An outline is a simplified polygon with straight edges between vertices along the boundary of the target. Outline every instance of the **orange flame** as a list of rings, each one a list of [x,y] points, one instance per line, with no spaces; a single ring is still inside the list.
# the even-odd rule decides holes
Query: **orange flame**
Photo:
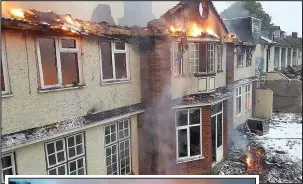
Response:
[[[14,17],[18,18],[23,19],[25,18],[24,11],[21,9],[12,9],[11,11],[10,9],[10,14]]]
[[[170,31],[174,33],[177,32],[183,32],[185,31],[179,28],[175,28],[172,26],[170,26]]]
[[[252,162],[251,155],[249,154],[247,154],[246,162],[249,167],[253,164],[250,163]]]
[[[198,27],[196,24],[192,24],[192,26],[190,28],[189,35],[194,37],[201,36],[201,34],[205,31],[203,29],[199,28]]]

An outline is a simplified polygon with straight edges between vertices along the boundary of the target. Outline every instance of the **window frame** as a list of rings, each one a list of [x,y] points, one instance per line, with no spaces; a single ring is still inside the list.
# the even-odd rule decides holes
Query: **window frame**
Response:
[[[245,64],[246,62],[246,67],[248,67],[252,66],[252,58],[249,57],[249,54],[251,52],[253,51],[251,50],[250,49],[253,49],[251,48],[245,48],[245,62],[246,60]],[[249,51],[250,50],[250,51],[249,53]]]
[[[112,82],[118,82],[129,81],[132,79],[130,79],[129,56],[129,48],[128,43],[119,41],[113,41],[99,40],[100,63],[101,75],[101,82],[109,83]],[[102,50],[100,42],[109,42],[110,44],[111,53],[112,65],[113,78],[109,79],[104,79],[103,73],[102,58]],[[127,77],[125,78],[118,79],[116,78],[115,61],[115,53],[125,53],[126,61],[126,71]],[[125,50],[117,50],[115,46],[115,43],[124,43],[125,45]]]
[[[203,136],[202,129],[202,108],[189,108],[187,109],[181,109],[175,110],[175,118],[176,136],[176,159],[177,163],[180,162],[185,162],[189,161],[196,160],[203,158],[203,151],[202,146],[203,148],[202,134]],[[192,127],[197,127],[195,126],[199,126],[200,130],[200,155],[190,156],[190,133],[189,128]],[[189,156],[185,157],[179,157],[179,148],[178,135],[178,131],[185,129],[186,129],[187,133],[187,155]],[[188,119],[187,125],[179,126],[177,124],[177,112],[179,112],[180,111],[187,111],[187,121]],[[200,114],[200,120],[199,124],[195,124],[191,125],[189,123],[190,119],[190,115],[189,111],[192,110],[199,110]]]
[[[1,155],[1,159],[5,157],[8,157],[8,155],[11,159],[12,166],[5,168],[2,167],[2,160],[1,163],[1,183],[5,183],[5,178],[4,173],[3,171],[8,169],[12,169],[13,175],[16,175],[17,173],[16,167],[15,154],[14,152],[9,152],[11,153],[8,153]]]
[[[239,60],[239,54],[236,54],[237,61],[235,62],[237,62],[236,65],[237,68],[241,68],[245,67],[246,63],[246,56],[247,58],[246,53],[246,48],[242,46],[240,46],[240,51],[238,52],[243,52],[242,58],[240,63]]]
[[[242,105],[243,107],[242,100],[243,102],[242,97],[242,86],[238,86],[237,88],[236,86],[236,99],[235,97],[236,103],[235,101],[236,106],[236,110],[235,113],[236,111],[236,116],[240,116],[242,113],[242,107],[243,109]],[[240,107],[238,107],[237,99],[239,98],[240,100]],[[239,113],[237,109],[239,108]]]
[[[175,61],[178,56],[179,55],[175,55],[176,53],[178,54],[179,52],[179,47],[178,47],[181,42],[173,42],[172,46],[173,66],[173,71],[174,75],[179,76],[184,74],[183,67],[183,62],[184,58],[183,55],[186,53],[182,53],[182,56],[182,57],[178,66],[177,65],[176,61]],[[180,70],[180,74],[179,72]]]
[[[191,41],[193,42],[189,42],[189,49],[190,69],[190,73],[193,74],[204,74],[215,73],[216,71],[217,50],[216,48],[218,44],[217,42],[207,42]],[[199,45],[202,45],[200,44],[204,44],[206,49],[205,51],[206,53],[206,63],[205,69],[206,67],[206,72],[200,72],[199,69],[200,68],[199,65],[200,64],[199,59],[200,52]],[[191,57],[191,53],[193,52],[197,52],[197,58],[194,53],[194,57]],[[198,45],[197,49],[196,49],[196,45]],[[210,56],[210,53],[212,53],[212,56]],[[211,66],[213,66],[212,69],[211,71]],[[195,50],[192,50],[193,47]]]
[[[216,149],[221,148],[224,144],[224,107],[223,102],[220,102],[215,104],[211,104],[213,105],[211,106],[216,105],[220,103],[221,104],[221,111],[214,113],[216,114],[211,114],[211,118],[216,117]],[[220,113],[222,116],[221,122],[222,128],[222,145],[218,147],[218,138],[217,140],[218,136],[217,127],[218,122],[218,118],[217,118]]]
[[[217,71],[223,71],[223,55],[224,49],[223,44],[217,44]]]
[[[252,84],[250,83],[251,84],[246,84],[245,87],[245,94],[244,92],[245,96],[245,111],[248,111],[252,109]],[[247,101],[247,98],[250,98],[248,99],[249,101],[249,106],[247,109],[247,103],[246,105]]]
[[[43,89],[60,88],[66,88],[73,87],[73,84],[67,84],[63,85],[62,73],[61,64],[61,59],[60,54],[63,53],[76,53],[77,55],[78,73],[79,79],[78,83],[79,85],[83,85],[84,84],[83,79],[83,72],[82,70],[83,68],[81,60],[81,49],[80,38],[76,37],[62,36],[47,36],[43,35],[41,36],[37,36],[36,38],[37,52],[37,56],[39,71],[40,87],[43,91]],[[54,39],[55,43],[56,60],[57,70],[57,77],[58,83],[53,85],[46,85],[44,84],[44,80],[41,54],[39,40],[41,38],[50,39]],[[64,39],[68,39],[75,40],[76,44],[76,48],[62,48],[62,40]]]
[[[129,161],[130,172],[127,174],[124,175],[131,175],[132,171],[132,147],[131,124],[131,120],[129,119],[124,119],[117,121],[104,125],[103,129],[104,133],[104,155],[106,174],[104,175],[114,175],[112,171],[111,174],[107,174],[107,170],[108,166],[106,162],[107,157],[108,157],[106,153],[107,148],[113,149],[111,148],[114,146],[116,146],[116,160],[117,174],[115,175],[121,175],[121,167],[120,148],[120,143],[123,142],[129,141]],[[106,141],[105,137],[107,136],[105,128],[113,125],[115,125],[115,130],[116,136],[115,141],[108,143],[106,143]],[[123,127],[126,120],[128,124],[128,136],[120,139],[119,136],[119,123],[123,122]],[[111,158],[111,162],[112,160],[112,152],[110,156]],[[111,131],[109,135],[113,134],[112,133]]]
[[[46,164],[46,169],[47,175],[50,175],[50,171],[56,169],[57,174],[58,176],[58,168],[64,166],[65,168],[65,175],[70,175],[70,163],[75,162],[76,162],[76,168],[77,169],[80,169],[78,168],[77,168],[78,162],[77,162],[79,159],[83,159],[83,175],[86,175],[87,171],[85,170],[87,169],[86,162],[86,151],[85,136],[84,132],[80,132],[74,134],[63,137],[49,141],[44,143],[44,148]],[[69,158],[69,154],[68,139],[71,137],[77,138],[75,137],[79,135],[81,135],[82,145],[82,153],[73,157]],[[65,160],[57,163],[57,158],[56,142],[58,141],[62,141],[63,145],[64,159]],[[53,155],[51,154],[55,154],[56,162],[56,164],[52,165],[49,165],[49,155]],[[48,154],[47,144],[48,145],[50,144],[54,144],[54,153]],[[79,170],[75,170],[77,174],[78,176],[78,171]],[[76,147],[76,145],[73,146]]]
[[[8,67],[6,51],[6,45],[4,37],[4,33],[3,32],[1,39],[1,47],[2,45],[1,50],[2,48],[1,55],[1,60],[3,72],[4,84],[5,85],[4,88],[6,90],[2,91],[1,92],[1,96],[6,95],[11,93],[9,79]]]

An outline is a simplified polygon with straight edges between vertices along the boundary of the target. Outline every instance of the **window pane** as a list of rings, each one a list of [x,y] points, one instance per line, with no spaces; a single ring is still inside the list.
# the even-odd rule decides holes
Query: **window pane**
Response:
[[[222,114],[218,114],[220,115],[217,115],[217,147],[220,147],[222,145],[223,133],[223,123]]]
[[[212,115],[222,111],[222,103],[217,104],[211,106]]]
[[[190,125],[195,124],[200,124],[200,109],[196,109],[194,110],[190,110],[190,115],[189,113],[190,118],[190,122],[189,120]]]
[[[1,91],[5,91],[5,87],[4,76],[3,71],[2,60],[2,56],[1,58]]]
[[[115,42],[115,49],[118,50],[125,50],[125,43],[119,42]]]
[[[76,53],[60,53],[61,59],[62,80],[62,83],[65,84],[69,84],[78,85],[79,83],[79,79],[78,60],[78,54]]]
[[[181,129],[183,130],[178,130],[178,157],[186,157],[188,156],[187,147],[188,143],[187,136],[187,130],[185,129]]]
[[[78,168],[82,168],[83,166],[83,158],[77,160]]]
[[[1,158],[2,166],[3,169],[9,167],[13,166],[12,165],[12,162],[10,154],[9,156],[4,156],[6,157]]]
[[[57,141],[56,144],[56,150],[58,151],[63,150],[63,141]],[[53,144],[52,143],[52,145],[53,145]]]
[[[57,153],[57,156],[58,162],[61,162],[65,160],[64,155],[64,151]]]
[[[50,170],[49,171],[49,175],[57,175],[57,172],[55,167],[54,169]]]
[[[56,158],[54,153],[53,155],[51,155],[48,157],[49,161],[49,165],[53,165],[56,164]]]
[[[82,142],[82,135],[77,135],[76,138],[76,144],[81,144]]]
[[[71,147],[73,148],[69,148],[69,158],[74,157],[76,153],[75,152],[75,147]]]
[[[115,67],[116,75],[116,79],[127,78],[126,61],[126,53],[116,53],[114,54],[115,60]]]
[[[69,168],[70,172],[72,172],[76,170],[76,161],[71,162],[69,164]]]
[[[201,145],[200,130],[200,126],[193,126],[195,127],[190,127],[190,156],[200,155],[201,153]]]
[[[78,145],[77,147],[76,145],[76,151],[77,155],[79,155],[83,153],[83,149],[82,145]]]
[[[84,168],[82,168],[78,170],[78,175],[84,175]]]
[[[62,46],[62,48],[76,48],[76,40],[72,39],[63,39],[61,40]]]
[[[188,125],[188,111],[186,110],[182,111],[176,111],[176,116],[177,126],[181,126]]]
[[[65,175],[65,165],[58,167],[58,175]]]
[[[57,63],[56,54],[55,41],[54,39],[46,38],[39,38],[39,42],[41,61],[43,73],[43,78],[45,86],[46,85],[53,85],[58,83],[57,70]]]
[[[206,44],[199,44],[199,72],[206,72],[207,70],[206,71],[207,67],[207,48]]]
[[[70,147],[74,146],[74,137],[69,137],[68,140],[68,147]]]
[[[113,77],[113,67],[112,60],[111,43],[109,42],[101,42],[101,50],[102,68],[102,73],[103,79],[112,79]]]

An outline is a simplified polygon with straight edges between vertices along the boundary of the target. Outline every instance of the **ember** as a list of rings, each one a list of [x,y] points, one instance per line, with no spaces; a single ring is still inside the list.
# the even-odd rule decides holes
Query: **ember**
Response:
[[[264,155],[263,150],[259,149],[253,148],[249,146],[248,149],[248,151],[246,155],[246,169],[247,173],[251,174],[253,172],[258,172],[258,173],[262,171],[262,165],[263,153]]]

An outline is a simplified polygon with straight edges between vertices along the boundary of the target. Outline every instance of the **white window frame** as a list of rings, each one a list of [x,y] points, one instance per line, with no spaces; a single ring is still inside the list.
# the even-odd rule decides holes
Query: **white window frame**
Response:
[[[207,43],[207,72],[205,73],[211,73],[215,72],[215,46],[217,46],[213,43]]]
[[[191,66],[190,64],[190,72],[193,73],[198,73],[199,63],[199,47],[196,48],[197,45],[200,45],[197,43],[189,43],[189,51],[190,53],[189,54]]]
[[[16,175],[16,168],[15,161],[15,157],[14,153],[6,153],[8,154],[4,154],[1,156],[1,160],[3,157],[8,157],[8,155],[11,159],[12,166],[4,168],[3,168],[1,164],[1,183],[4,183],[5,179],[5,177],[3,171],[5,170],[12,169],[13,175]],[[2,165],[2,162],[1,163]]]
[[[178,48],[178,44],[182,44],[179,42],[173,42],[172,48],[173,60],[173,70],[175,75],[183,75],[183,59],[185,58],[181,58],[179,65],[178,66],[176,60],[179,52]],[[179,66],[180,68],[180,72],[182,73],[179,73]]]
[[[71,84],[63,85],[62,76],[61,64],[61,60],[60,53],[76,53],[77,55],[78,72],[79,80],[79,85],[83,85],[83,81],[82,64],[80,58],[81,58],[81,54],[80,39],[75,37],[59,36],[40,36],[36,38],[37,48],[37,54],[39,69],[41,89],[58,88],[72,87],[73,85]],[[58,83],[53,85],[45,85],[44,82],[43,72],[41,55],[39,41],[40,38],[53,39],[55,40],[56,59],[57,63],[57,75]],[[76,44],[76,48],[62,48],[62,40],[65,39],[70,39],[75,40]]]
[[[108,41],[110,44],[111,48],[111,52],[112,66],[113,78],[111,79],[104,79],[103,74],[102,60],[101,43],[99,48],[100,50],[100,59],[101,77],[101,81],[107,82],[116,81],[129,81],[130,79],[129,59],[129,51],[128,44],[125,42],[113,42]],[[126,61],[126,72],[127,76],[126,78],[118,79],[116,78],[115,63],[115,53],[125,53]],[[116,43],[124,43],[125,45],[125,50],[117,50],[115,46]],[[99,41],[102,42],[107,42],[105,41]]]
[[[223,146],[224,142],[224,118],[223,114],[224,116],[223,112],[225,111],[223,111],[224,105],[223,107],[223,102],[220,102],[222,108],[220,109],[222,110],[216,113],[211,115],[211,118],[215,116],[216,116],[216,149],[221,148]],[[217,144],[217,140],[218,142],[217,138],[218,134],[217,129],[218,131],[217,126],[218,122],[218,118],[217,118],[219,114],[222,114],[222,121],[221,119],[222,123],[221,121],[222,127],[222,145],[218,147]],[[217,104],[212,104],[215,105]]]
[[[248,67],[252,66],[252,59],[254,58],[251,58],[251,60],[248,60],[248,54],[250,53],[246,52],[250,49],[253,49],[251,48],[246,48],[245,51],[245,59],[246,67]],[[251,50],[251,52],[252,52],[252,51]]]
[[[9,79],[8,69],[6,53],[6,48],[5,43],[4,34],[2,34],[1,41],[2,48],[1,53],[1,57],[2,57],[1,59],[3,71],[3,72],[2,76],[3,74],[4,80],[5,90],[0,92],[3,95],[10,94],[10,90]]]
[[[249,110],[252,109],[252,84],[246,84],[245,87],[245,107],[244,107],[247,112]],[[248,96],[249,104],[249,108],[246,107],[247,100],[247,96]]]
[[[236,96],[236,103],[235,101],[236,106],[236,116],[238,116],[242,114],[243,103],[241,102],[243,101],[242,98],[242,86],[238,86],[240,87],[236,87],[236,92],[235,90]],[[238,106],[237,99],[241,99],[240,100],[241,107],[239,107]],[[239,108],[239,113],[237,110]]]
[[[118,121],[104,126],[104,139],[105,161],[106,164],[106,158],[108,157],[106,154],[106,149],[112,149],[113,146],[116,146],[116,159],[117,175],[121,175],[121,159],[119,153],[120,155],[120,143],[124,142],[129,141],[129,158],[130,164],[129,162],[130,172],[128,173],[126,173],[126,175],[130,175],[132,172],[132,157],[131,134],[131,123],[130,119],[125,119]],[[107,127],[113,126],[111,125],[115,125],[115,135],[116,133],[115,141],[108,143],[106,143],[105,137],[107,136],[105,133],[106,126]],[[120,122],[124,123],[126,121],[128,124],[128,136],[119,139],[119,129],[118,127]],[[108,175],[107,173],[107,165],[105,165],[106,169],[106,175]],[[110,156],[112,161],[112,153]],[[109,135],[113,134],[112,133],[111,131]],[[110,174],[109,175],[113,175],[113,172]],[[124,126],[123,129],[121,130],[124,130]]]
[[[58,139],[45,143],[45,149],[46,165],[47,173],[49,176],[49,172],[52,170],[56,169],[57,174],[58,172],[58,168],[64,166],[65,168],[65,175],[70,175],[70,165],[72,162],[76,162],[76,167],[78,167],[78,166],[77,160],[82,159],[83,159],[83,166],[84,174],[82,175],[86,175],[86,157],[85,142],[84,133],[82,132],[83,133],[79,133],[62,138]],[[53,165],[49,165],[49,160],[48,156],[54,154],[57,162],[57,157],[56,142],[59,142],[57,141],[62,141],[63,146],[64,160]],[[77,145],[82,145],[82,153],[69,158],[69,148],[75,147],[75,154],[76,152],[76,146],[79,146]],[[82,143],[76,145],[76,142],[74,142],[74,146],[70,147],[68,145],[68,139],[72,137],[76,140],[76,136],[79,136],[77,135],[81,135]],[[54,144],[55,152],[50,154],[48,154],[47,145],[49,144]],[[78,176],[78,172],[79,168],[77,168],[76,172]]]
[[[243,51],[243,56],[241,62],[239,62],[239,56],[237,53],[236,57],[237,55],[237,66],[236,64],[237,68],[241,68],[245,67],[246,63],[246,49],[247,48],[243,47],[240,49],[245,51]]]
[[[176,157],[177,163],[179,162],[183,162],[200,159],[201,158],[203,158],[203,152],[202,154],[203,148],[202,150],[203,145],[202,136],[202,108],[190,108],[188,109],[180,109],[175,111],[175,117],[176,135]],[[189,132],[190,127],[195,127],[198,126],[200,127],[200,155],[190,156],[190,130]],[[187,142],[188,140],[187,149],[187,157],[179,157],[179,150],[178,135],[178,131],[185,129],[187,130]],[[191,125],[189,124],[190,118],[189,114],[190,110],[199,110],[200,114],[200,123]],[[177,123],[177,112],[179,112],[180,111],[187,111],[187,121],[188,119],[187,125],[182,126],[178,126]]]
[[[218,44],[217,47],[217,63],[218,61],[217,66],[217,70],[222,71],[223,71],[223,50],[224,48],[222,44]]]

